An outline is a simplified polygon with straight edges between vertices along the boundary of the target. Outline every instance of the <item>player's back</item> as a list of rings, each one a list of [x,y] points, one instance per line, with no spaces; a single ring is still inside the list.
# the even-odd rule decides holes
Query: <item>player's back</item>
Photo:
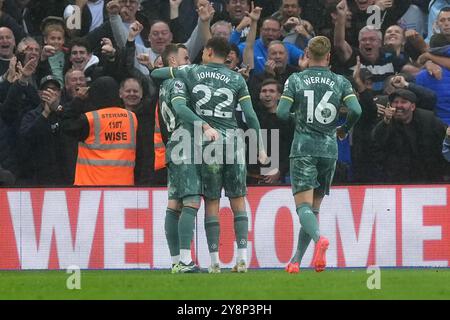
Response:
[[[291,111],[295,113],[295,120],[296,130],[293,144],[291,150],[291,157],[296,156],[308,155],[325,157],[330,158],[337,158],[336,126],[338,126],[339,114],[339,109],[345,97],[353,93],[351,85],[349,81],[343,77],[332,72],[328,68],[322,67],[311,67],[302,72],[296,73],[291,76],[285,86],[290,94],[289,95],[294,100]]]
[[[245,81],[239,73],[230,70],[222,64],[210,63],[204,65],[191,65],[178,68],[183,71],[185,81],[190,95],[191,101],[196,113],[213,127],[221,132],[225,136],[227,129],[234,129],[238,128],[235,112],[239,99],[248,96],[248,90]]]
[[[189,106],[189,101],[185,83],[179,79],[169,79],[164,81],[161,85],[159,93],[159,100],[160,114],[166,126],[168,135],[168,141],[166,147],[166,159],[170,160],[167,156],[171,155],[171,150],[176,146],[180,139],[178,136],[183,136],[190,137],[192,145],[194,137],[194,127],[192,123],[187,123],[180,118],[175,109],[172,102],[176,99],[182,98],[186,100],[186,105]]]

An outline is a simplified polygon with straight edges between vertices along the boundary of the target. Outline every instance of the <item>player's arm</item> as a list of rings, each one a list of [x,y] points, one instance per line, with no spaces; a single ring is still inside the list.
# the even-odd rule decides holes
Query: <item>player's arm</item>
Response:
[[[204,121],[199,117],[187,106],[186,102],[186,98],[180,96],[176,96],[171,100],[172,106],[173,106],[176,113],[180,118],[183,121],[188,123],[201,122],[203,126]]]
[[[177,78],[186,79],[188,78],[188,74],[189,66],[186,65],[175,68],[171,67],[166,67],[158,68],[152,71],[151,74],[152,77],[158,79],[164,79],[162,80]]]
[[[163,80],[175,78],[174,71],[173,72],[174,68],[172,67],[164,67],[155,69],[151,72],[151,76],[154,78],[159,79],[163,79]]]
[[[209,140],[215,140],[218,138],[218,134],[216,130],[211,127],[208,123],[203,120],[197,115],[188,107],[186,102],[187,90],[183,82],[176,79],[173,84],[172,90],[171,103],[173,107],[175,112],[179,117],[183,121],[187,123],[196,124],[201,124],[203,130]]]
[[[289,120],[290,116],[290,110],[293,103],[293,99],[289,97],[285,96],[281,96],[281,98],[278,104],[276,114],[278,118],[285,121]]]
[[[246,122],[249,128],[254,129],[257,134],[258,155],[258,159],[262,164],[266,164],[267,160],[267,156],[263,142],[260,125],[259,121],[253,107],[251,100],[250,95],[247,94],[239,99],[239,102],[245,116]]]
[[[282,120],[287,121],[290,119],[291,109],[292,106],[294,101],[293,97],[294,97],[295,88],[294,83],[295,81],[291,78],[292,76],[288,78],[289,79],[285,82],[284,89],[284,90],[277,107],[276,114],[278,118]]]
[[[351,93],[344,97],[343,101],[344,105],[348,108],[347,118],[344,124],[337,128],[337,134],[340,139],[343,140],[359,119],[361,115],[362,111],[360,104],[354,93]]]

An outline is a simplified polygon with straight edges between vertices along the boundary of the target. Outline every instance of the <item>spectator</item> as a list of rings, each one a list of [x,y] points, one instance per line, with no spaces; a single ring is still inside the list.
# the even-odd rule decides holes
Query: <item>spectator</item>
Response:
[[[157,100],[157,95],[143,97],[143,89],[141,84],[136,78],[127,78],[120,85],[119,95],[122,100],[124,108],[136,114],[138,124],[136,140],[136,164],[134,170],[134,181],[135,185],[163,184],[163,181],[158,181],[155,176],[155,172],[154,168],[155,164],[154,145],[155,115]],[[165,129],[161,117],[159,127]],[[166,133],[164,129],[162,132],[166,140]]]
[[[93,110],[84,113],[82,99],[74,99],[72,108],[63,123],[63,129],[67,134],[77,138],[79,143],[74,185],[134,185],[134,172],[135,162],[137,121],[134,113],[120,107],[119,86],[112,77],[99,77],[90,86],[87,97]],[[120,170],[120,174],[116,173]]]
[[[81,24],[81,28],[77,29],[69,30],[71,37],[80,37],[84,36],[95,29],[100,26],[107,21],[108,16],[106,8],[107,3],[111,0],[76,0],[75,3],[80,9],[81,17],[80,16]],[[76,13],[74,5],[70,4],[65,8],[64,13],[64,18],[67,22],[67,19]]]
[[[238,26],[245,17],[245,12],[251,12],[251,0],[225,0],[226,4],[225,5],[225,11],[222,13],[215,16],[212,21],[213,24],[218,21],[223,20],[231,23],[234,30]],[[243,29],[238,30],[240,38],[238,43],[245,42],[247,36],[249,32],[249,26],[245,26]]]
[[[445,163],[442,154],[442,142],[445,136],[446,126],[430,111],[416,108],[416,95],[409,90],[398,89],[389,95],[390,107],[385,108],[383,120],[376,125],[372,132],[372,136],[382,153],[382,159],[380,164],[384,174],[382,181],[396,183],[418,183],[442,181],[444,175]]]
[[[223,37],[226,39],[230,39],[233,28],[230,22],[224,21],[225,20],[220,20],[216,22],[211,26],[211,36],[214,37]]]
[[[19,25],[17,21],[6,12],[5,13],[3,8],[4,4],[4,0],[0,0],[0,27],[5,27],[9,29],[13,34],[16,41],[20,41],[22,38],[26,36],[26,34],[23,30],[23,28]]]
[[[411,4],[411,0],[355,0],[353,1],[348,1],[349,8],[352,12],[352,28],[355,30],[360,30],[367,25],[373,25],[375,28],[380,30],[383,35],[387,28],[392,25],[395,25],[407,11]],[[381,24],[380,25],[376,25],[377,16],[376,18],[373,11],[367,11],[368,7],[373,5],[378,6],[380,11],[378,18]],[[346,0],[342,2],[347,2]]]
[[[438,15],[436,23],[440,34],[444,35],[450,45],[450,6],[442,9]]]
[[[372,88],[372,78],[373,76],[369,70],[362,68],[359,59],[357,59],[357,65],[354,71],[353,76],[354,87],[358,97],[362,110],[361,117],[354,127],[351,136],[351,161],[352,177],[354,181],[365,183],[382,182],[379,166],[377,164],[379,157],[379,153],[374,143],[371,138],[371,132],[376,124],[381,120],[378,110],[382,111],[386,107],[376,103]],[[339,150],[346,145],[338,144]]]
[[[279,40],[281,33],[281,26],[278,20],[271,18],[266,18],[262,23],[260,38],[257,39],[254,46],[254,68],[253,72],[257,75],[263,73],[264,71],[268,53],[268,46],[271,41],[275,40]],[[288,64],[294,65],[294,66],[298,65],[298,60],[303,54],[304,51],[289,43],[285,43],[288,53]],[[241,54],[243,53],[245,48],[246,44],[240,44],[239,47]]]
[[[34,38],[30,37],[24,37],[18,44],[16,49],[16,53],[17,61],[21,63],[22,66],[26,65],[31,59],[35,59],[37,62],[40,59],[41,47]],[[44,73],[40,70],[41,65],[39,64],[37,70],[31,76],[29,80],[30,84],[37,89],[40,79]]]
[[[150,46],[149,48],[136,43],[136,56],[147,55],[150,57],[150,63],[153,65],[158,55],[160,55],[164,49],[173,39],[173,35],[167,23],[161,20],[157,20],[152,23],[149,34],[148,39]],[[200,51],[206,39],[205,32],[209,33],[209,24],[213,13],[212,6],[203,6],[199,12],[198,26],[194,30],[190,38],[185,44],[188,49],[190,56],[196,56]],[[111,9],[110,14],[110,21],[115,40],[119,48],[125,47],[127,38],[129,33],[129,28],[124,27],[120,22],[122,18],[118,15],[112,0],[107,6]],[[141,71],[144,75],[148,75],[148,69],[142,67],[137,59],[135,61],[135,67]],[[144,26],[142,26],[142,30],[144,30]]]
[[[23,152],[19,155],[23,158],[22,163],[27,164],[25,169],[27,185],[39,185],[43,186],[66,185],[70,183],[69,174],[66,157],[68,154],[64,137],[60,129],[60,123],[62,116],[63,108],[60,103],[62,85],[55,76],[51,75],[42,78],[39,93],[41,101],[37,107],[25,114],[21,122],[20,135],[23,145]]]
[[[149,22],[146,17],[138,12],[139,6],[141,0],[110,0],[107,5],[107,11],[109,15],[109,20],[105,22],[101,25],[88,33],[83,37],[87,40],[92,51],[95,55],[100,55],[102,43],[101,44],[103,38],[107,38],[113,40],[113,46],[119,48],[124,47],[129,26],[133,22],[138,21],[143,26],[142,31],[137,40],[137,42],[142,46],[149,46],[148,39],[150,28]],[[114,20],[118,30],[122,30],[119,38],[112,25]]]
[[[450,124],[450,70],[446,66],[441,66],[440,79],[438,79],[429,73],[428,70],[423,70],[419,72],[416,76],[416,84],[420,85],[429,89],[435,92],[437,97],[437,101],[436,105],[434,109],[436,116],[449,126]],[[430,45],[431,49],[435,49],[444,48],[446,41],[446,39],[439,35],[436,35],[431,38]],[[433,54],[426,55],[431,58]],[[450,54],[445,58],[450,58]]]
[[[338,59],[345,69],[344,74],[348,76],[352,74],[356,64],[356,57],[360,55],[361,61],[361,67],[369,69],[373,75],[373,89],[376,94],[381,93],[383,89],[384,80],[389,76],[401,71],[402,67],[407,63],[407,59],[395,55],[382,49],[382,33],[372,26],[366,26],[359,31],[359,48],[351,47],[345,39],[345,25],[347,13],[346,1],[344,0],[337,5],[337,10],[338,16],[336,22],[334,36],[334,46]]]
[[[438,17],[442,9],[450,7],[449,1],[447,0],[431,0],[430,2],[429,0],[428,13],[428,29],[426,41],[428,43],[430,42],[431,38],[434,34],[439,33],[438,21]]]
[[[65,33],[62,20],[60,23],[47,23],[44,28],[43,32],[44,38],[44,46],[42,50],[41,57],[41,63],[48,63],[48,69],[58,80],[62,85],[64,82],[64,74],[63,72],[66,59],[64,49],[65,37]]]
[[[260,123],[262,129],[267,129],[267,139],[265,149],[271,158],[276,157],[277,151],[279,164],[277,168],[277,172],[272,175],[261,175],[260,164],[248,165],[248,175],[247,182],[250,184],[275,184],[286,183],[289,175],[289,159],[290,147],[293,139],[294,127],[291,122],[287,123],[277,118],[276,113],[277,106],[282,92],[282,86],[275,79],[267,79],[262,82],[257,105],[258,109],[262,110],[258,116]],[[271,138],[274,133],[272,130],[278,130],[278,140],[272,140]]]
[[[6,82],[8,88],[6,98],[0,106],[0,114],[1,118],[0,129],[0,134],[2,147],[0,153],[1,165],[6,169],[12,172],[19,182],[22,177],[22,165],[18,156],[22,152],[18,144],[19,128],[24,114],[37,107],[40,102],[40,98],[36,90],[31,83],[32,75],[35,73],[37,65],[37,58],[30,59],[23,67],[20,63],[15,63],[18,61],[14,56],[11,61]]]
[[[69,62],[66,66],[67,69],[71,68],[76,70],[80,70],[84,72],[86,79],[87,83],[89,83],[101,75],[102,70],[99,66],[100,59],[95,55],[92,52],[87,41],[82,38],[78,38],[73,40],[70,45],[68,50],[69,54]]]
[[[314,36],[314,29],[310,22],[306,20],[301,18],[302,9],[301,8],[298,0],[282,0],[282,3],[278,11],[271,16],[279,20],[282,26],[282,32],[283,38],[290,34],[298,34],[303,35],[309,39]],[[300,47],[304,49],[307,43]],[[302,34],[306,30],[306,35]]]
[[[286,47],[286,43],[284,43],[278,40],[275,40],[269,43],[268,50],[268,58],[265,64],[264,72],[260,74],[252,74],[249,82],[250,86],[250,90],[251,94],[254,99],[259,96],[260,88],[261,83],[266,79],[270,78],[275,79],[282,87],[291,74],[301,71],[298,67],[292,66],[288,64],[288,52]],[[255,110],[255,111],[259,112],[259,110]]]
[[[86,77],[83,71],[74,69],[69,69],[65,75],[65,79],[64,84],[65,84],[61,99],[61,104],[65,104],[70,102],[76,95],[76,93],[80,88],[87,87]]]
[[[3,78],[0,78],[0,82],[3,82],[7,75],[5,75],[9,67],[10,60],[14,54],[14,49],[16,44],[14,34],[9,28],[5,27],[0,27],[0,75]]]

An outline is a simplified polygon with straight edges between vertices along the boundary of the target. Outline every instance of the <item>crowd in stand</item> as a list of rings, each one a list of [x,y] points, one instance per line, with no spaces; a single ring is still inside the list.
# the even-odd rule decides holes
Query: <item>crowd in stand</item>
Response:
[[[225,37],[233,47],[226,61],[230,69],[241,73],[247,81],[253,104],[263,130],[279,130],[279,169],[275,174],[262,176],[256,164],[248,167],[248,183],[253,184],[289,184],[289,151],[295,127],[276,118],[276,108],[286,81],[291,74],[306,69],[307,65],[303,54],[309,39],[317,35],[326,35],[333,43],[331,70],[344,75],[352,82],[363,109],[362,117],[347,139],[339,142],[339,157],[335,178],[335,183],[430,183],[450,181],[450,66],[450,0],[164,0],[0,0],[0,184],[4,186],[44,186],[87,185],[89,173],[83,167],[85,161],[102,161],[101,155],[106,149],[107,141],[89,141],[91,132],[97,131],[96,116],[107,117],[111,115],[96,111],[106,107],[123,108],[113,116],[128,117],[126,133],[113,139],[129,139],[135,151],[115,150],[121,157],[103,164],[125,171],[117,182],[112,171],[110,181],[98,181],[102,185],[126,184],[143,185],[163,185],[167,183],[164,149],[167,133],[158,105],[159,83],[150,77],[151,70],[162,66],[161,54],[169,43],[182,43],[186,49],[186,62],[200,63],[203,46],[210,37]],[[246,128],[245,117],[239,117],[239,126]],[[346,110],[342,108],[340,112],[344,119]],[[94,148],[99,159],[94,159]]]

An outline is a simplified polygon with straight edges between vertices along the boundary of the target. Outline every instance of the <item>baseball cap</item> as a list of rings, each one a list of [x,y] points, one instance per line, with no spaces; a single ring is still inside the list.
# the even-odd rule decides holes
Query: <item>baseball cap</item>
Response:
[[[365,81],[372,78],[373,76],[373,75],[369,69],[365,68],[361,68],[360,71],[359,75],[362,81]]]
[[[396,90],[392,92],[389,96],[389,102],[391,102],[397,97],[401,97],[411,102],[411,103],[415,103],[417,101],[417,97],[412,91],[404,89],[396,89]]]
[[[48,76],[43,77],[40,82],[39,89],[42,90],[45,86],[47,83],[52,82],[60,89],[61,89],[61,84],[55,76],[51,75],[46,75]]]

